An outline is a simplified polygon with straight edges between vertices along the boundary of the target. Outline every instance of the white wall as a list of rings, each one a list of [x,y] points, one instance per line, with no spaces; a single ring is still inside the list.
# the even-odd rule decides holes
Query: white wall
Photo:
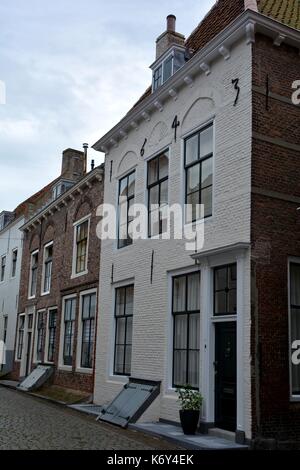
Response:
[[[5,277],[3,282],[0,282],[0,340],[3,340],[4,315],[8,317],[8,324],[6,341],[7,357],[7,362],[3,369],[3,373],[5,371],[11,370],[13,358],[13,354],[15,343],[15,338],[19,291],[22,251],[22,243],[23,237],[22,233],[19,229],[24,223],[24,218],[21,217],[9,224],[4,230],[0,232],[0,260],[3,255],[6,255],[6,262]],[[12,279],[12,251],[18,248],[18,254],[16,272],[16,276]]]
[[[205,222],[205,250],[213,249],[240,242],[250,243],[251,111],[251,47],[241,42],[231,52],[231,58],[226,62],[222,57],[212,65],[212,72],[208,77],[203,73],[196,78],[193,87],[187,86],[180,91],[177,101],[169,100],[162,112],[153,112],[150,122],[144,122],[106,156],[105,202],[117,203],[117,180],[136,166],[135,203],[146,203],[146,159],[170,146],[169,179],[169,204],[184,203],[183,137],[214,118],[215,138],[213,205],[213,217]],[[95,403],[109,403],[128,379],[112,376],[113,365],[114,287],[134,281],[134,309],[132,367],[132,377],[162,380],[162,393],[143,419],[159,419],[178,420],[176,397],[170,386],[169,380],[171,363],[169,355],[171,336],[170,291],[169,286],[170,274],[185,269],[194,269],[194,263],[185,248],[185,242],[181,240],[159,240],[135,241],[132,246],[117,250],[115,241],[102,241],[101,259],[99,313],[96,360],[95,393]],[[242,379],[244,390],[244,428],[249,438],[251,417],[250,398],[250,368],[249,364],[250,346],[250,281],[249,254],[243,264],[243,294],[240,303],[243,307],[244,349],[242,356],[244,360],[244,375]],[[241,90],[238,106],[233,106],[236,93],[231,80],[238,77]],[[174,143],[174,130],[170,128],[176,114],[181,124],[178,130],[178,142]],[[153,285],[149,284],[152,249],[154,253]],[[207,365],[204,358],[204,343],[200,352],[201,372]],[[143,159],[139,153],[146,137],[148,141]],[[208,319],[210,312],[201,311],[201,329],[204,315]],[[111,268],[114,263],[114,284],[111,286]],[[112,182],[109,181],[111,159],[113,163]],[[203,393],[207,384],[200,383]],[[208,296],[203,286],[201,295]],[[201,373],[201,377],[208,377],[208,369],[206,375]]]

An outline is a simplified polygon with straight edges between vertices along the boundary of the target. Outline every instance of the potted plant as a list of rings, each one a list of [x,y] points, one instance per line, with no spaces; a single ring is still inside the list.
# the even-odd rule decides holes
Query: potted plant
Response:
[[[200,411],[203,400],[202,394],[195,390],[189,385],[185,386],[187,387],[175,389],[178,394],[178,401],[180,402],[181,408],[179,412],[181,424],[184,434],[189,435],[194,435],[196,431],[198,424],[200,415]]]

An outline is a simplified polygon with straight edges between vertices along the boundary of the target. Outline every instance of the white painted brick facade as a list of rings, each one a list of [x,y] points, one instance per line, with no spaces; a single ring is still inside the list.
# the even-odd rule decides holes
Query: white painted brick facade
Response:
[[[193,87],[187,86],[181,90],[176,101],[170,99],[164,106],[163,112],[153,112],[150,122],[142,122],[138,129],[130,132],[127,140],[122,140],[117,148],[111,149],[106,157],[105,168],[106,175],[104,201],[117,204],[118,179],[136,166],[136,190],[135,203],[146,203],[146,160],[161,150],[170,147],[169,180],[169,204],[184,203],[183,137],[214,118],[215,146],[214,160],[213,217],[205,222],[205,251],[241,242],[250,243],[251,133],[251,46],[241,42],[231,52],[231,58],[226,61],[222,58],[212,64],[212,72],[208,77],[203,73],[195,79]],[[134,311],[132,365],[132,376],[145,379],[162,380],[161,395],[143,416],[142,420],[164,419],[178,422],[176,395],[170,388],[170,376],[171,366],[170,353],[172,333],[170,305],[170,274],[186,268],[195,269],[195,265],[185,247],[185,240],[141,240],[128,247],[118,250],[116,241],[104,240],[102,244],[100,282],[99,316],[97,338],[95,389],[94,401],[100,404],[109,403],[128,379],[113,376],[114,316],[114,290],[120,283],[127,284],[134,282]],[[240,428],[251,438],[250,359],[250,259],[248,252],[242,260],[242,288],[240,304],[243,309],[243,378],[243,423]],[[201,328],[205,329],[210,319],[208,287],[201,283]],[[204,361],[206,334],[202,329],[200,349],[201,376],[206,383],[212,375]],[[233,106],[236,94],[231,81],[238,77],[241,91],[237,107]],[[180,122],[177,141],[174,143],[174,130],[170,128],[176,114]],[[150,284],[151,253],[154,252],[153,285]],[[140,150],[147,137],[144,158],[140,157]],[[208,419],[208,404],[204,403],[204,419]],[[114,285],[111,284],[111,268],[114,263]],[[109,180],[111,159],[113,163],[112,181]],[[203,393],[208,384],[202,382],[200,386]],[[206,268],[206,273],[210,272],[210,258]],[[237,260],[234,253],[228,261]]]

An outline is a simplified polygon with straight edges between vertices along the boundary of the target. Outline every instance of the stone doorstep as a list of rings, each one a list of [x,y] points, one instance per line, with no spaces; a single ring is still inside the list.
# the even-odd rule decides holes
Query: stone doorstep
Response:
[[[17,389],[17,388],[19,384],[19,382],[18,381],[8,380],[0,380],[0,386],[1,386],[13,389]]]
[[[184,435],[180,427],[175,425],[160,423],[141,423],[139,424],[129,424],[129,428],[134,430],[143,432],[150,435],[163,438],[169,441],[173,442],[186,449],[201,450],[246,450],[250,448],[246,445],[241,445],[224,438],[210,435],[198,434],[190,436]]]

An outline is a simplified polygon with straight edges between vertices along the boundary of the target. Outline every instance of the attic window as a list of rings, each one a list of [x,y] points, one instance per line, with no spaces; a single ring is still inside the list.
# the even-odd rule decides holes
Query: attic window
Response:
[[[158,66],[153,69],[153,92],[156,90],[168,80],[175,73],[184,65],[185,61],[185,54],[184,50],[176,49],[174,48],[171,53],[166,56],[159,64]]]
[[[60,196],[73,186],[74,183],[69,181],[63,180],[61,180],[54,186],[52,192],[53,196],[53,200],[57,199]]]

